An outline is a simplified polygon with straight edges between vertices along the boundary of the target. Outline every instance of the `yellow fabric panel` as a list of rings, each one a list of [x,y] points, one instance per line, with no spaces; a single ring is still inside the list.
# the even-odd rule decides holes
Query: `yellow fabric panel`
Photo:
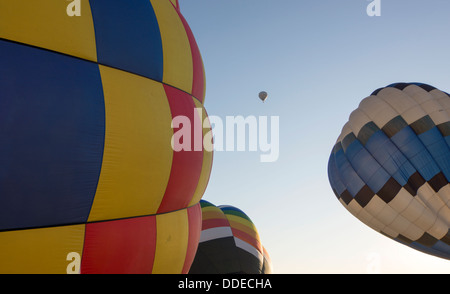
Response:
[[[100,65],[100,69],[105,99],[105,115],[106,119],[104,152],[100,178],[88,221],[94,221],[142,215],[155,214],[162,200],[169,179],[172,162],[173,152],[171,146],[171,139],[173,132],[171,125],[171,112],[164,89],[162,84],[149,79]]]
[[[163,82],[174,87],[182,90],[188,93],[192,93],[193,73],[193,64],[190,43],[182,22],[173,6],[169,1],[151,0],[158,22],[161,34],[163,51],[163,63],[164,67],[163,76]]]
[[[245,219],[241,217],[229,214],[226,214],[227,218],[229,221],[231,226],[239,229],[245,231],[250,234],[256,234],[258,237],[258,233],[256,228],[254,224],[246,219]]]
[[[201,208],[202,214],[202,219],[203,221],[211,219],[223,219],[228,221],[227,217],[226,216],[221,209],[216,206],[207,206]]]
[[[157,239],[155,253],[155,258],[152,273],[157,274],[178,274],[182,272],[187,251],[189,232],[189,227],[187,209],[186,209],[164,214],[160,214],[156,216],[157,234]]]
[[[200,175],[198,184],[193,196],[188,206],[191,206],[199,202],[203,195],[208,184],[212,167],[213,153],[211,144],[209,151],[203,147],[203,156],[202,169]],[[201,114],[201,118],[203,126],[203,137],[205,141],[205,135],[210,132],[210,125],[208,117],[207,119],[207,114],[203,106],[197,99],[193,98],[194,104],[197,109],[201,108],[202,113]],[[206,137],[206,140],[211,140],[210,138]]]
[[[227,219],[223,213],[221,211],[209,210],[202,209],[202,220],[215,219],[223,219],[227,220]]]
[[[255,228],[254,224],[246,219],[239,216],[238,216],[231,214],[226,214],[226,217],[231,221],[237,222],[247,226],[250,227]]]
[[[254,227],[251,227],[246,224],[244,224],[241,222],[240,222],[233,220],[228,219],[231,227],[242,231],[256,238],[257,239],[259,239],[259,235],[257,231]]]
[[[202,212],[202,214],[207,212],[218,212],[224,216],[223,211],[216,206],[212,206],[212,205],[210,206],[206,206],[201,208]]]
[[[0,38],[6,39],[28,44],[47,49],[60,52],[93,61],[97,61],[95,35],[89,0],[80,0],[81,11],[81,16],[69,16],[66,11],[67,7],[72,1],[39,0],[40,1],[20,0],[5,0],[0,2]]]
[[[81,258],[83,248],[85,225],[75,225],[71,226],[66,226],[2,232],[0,234],[0,274],[17,274],[21,273],[30,274],[67,274],[67,266],[72,262],[67,260],[67,255],[71,252],[77,252]]]
[[[203,106],[205,104],[206,96],[206,76],[205,67],[203,62],[203,58],[202,61],[202,67],[204,80],[203,85],[203,97],[200,98],[202,98],[202,102]]]

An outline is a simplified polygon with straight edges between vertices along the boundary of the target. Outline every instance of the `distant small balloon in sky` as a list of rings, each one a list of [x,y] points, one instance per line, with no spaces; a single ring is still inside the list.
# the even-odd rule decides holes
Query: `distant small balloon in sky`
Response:
[[[259,93],[259,98],[264,102],[266,99],[268,94],[266,93],[268,92],[262,91]]]

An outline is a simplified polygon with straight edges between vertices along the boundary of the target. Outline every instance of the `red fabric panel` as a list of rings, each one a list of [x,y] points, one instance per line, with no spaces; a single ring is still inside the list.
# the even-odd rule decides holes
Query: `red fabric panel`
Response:
[[[228,227],[230,226],[227,220],[225,219],[221,219],[215,218],[217,219],[213,219],[203,220],[202,225],[202,230],[219,227]]]
[[[82,274],[137,274],[152,273],[156,243],[156,216],[146,216],[119,220],[91,223],[86,224],[84,249],[83,250],[82,261],[80,270]]]
[[[195,107],[192,96],[182,91],[164,84],[164,86],[171,110],[172,118],[182,115],[189,119],[191,127],[190,137],[191,143],[190,151],[182,150],[173,153],[173,158],[171,172],[164,196],[157,213],[169,212],[187,207],[195,192],[199,179],[202,167],[203,155],[203,145],[202,122]],[[195,151],[195,141],[200,145],[200,151]],[[175,134],[181,128],[174,128]],[[195,137],[200,138],[196,140]]]
[[[190,44],[193,64],[193,75],[192,96],[193,96],[203,103],[205,84],[204,67],[199,48],[192,32],[187,22],[178,9],[177,11],[186,31],[188,38]]]
[[[182,272],[184,274],[188,273],[193,261],[195,257],[201,234],[202,218],[201,207],[199,203],[194,206],[187,209],[189,226],[189,233],[187,251],[185,261]]]
[[[238,229],[234,228],[232,228],[232,232],[234,236],[251,245],[260,252],[262,253],[262,247],[259,241],[252,236]]]

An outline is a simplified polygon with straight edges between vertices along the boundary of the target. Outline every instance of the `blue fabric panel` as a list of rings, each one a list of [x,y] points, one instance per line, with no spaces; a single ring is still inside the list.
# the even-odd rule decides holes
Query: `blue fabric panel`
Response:
[[[367,185],[376,193],[378,193],[388,181],[390,178],[389,174],[381,167],[374,173],[374,174],[371,179],[367,181]]]
[[[363,181],[367,183],[367,182],[380,167],[379,165],[373,158],[364,148],[358,140],[355,140],[347,149],[345,154],[346,154],[348,160],[358,175]]]
[[[396,241],[400,243],[411,247],[422,252],[436,256],[448,259],[450,259],[450,246],[439,240],[432,246],[428,247],[424,245],[417,242],[414,242],[408,243],[398,238],[392,238]]]
[[[349,193],[354,197],[362,188],[365,184],[358,175],[353,168],[344,153],[343,149],[338,150],[335,157],[336,161],[336,165],[338,169],[342,183],[346,186]]]
[[[163,74],[163,54],[162,43],[158,23],[152,6],[149,0],[118,1],[104,0],[90,0],[96,39],[98,63],[117,68],[156,80],[162,82]]]
[[[450,259],[450,245],[449,245],[444,242],[440,240],[439,240],[431,247],[434,251],[435,249],[435,254],[445,258],[448,259]]]
[[[419,135],[418,136],[423,143],[426,147],[429,152],[448,180],[450,179],[450,152],[449,148],[437,127],[433,127],[433,128]]]
[[[328,175],[331,185],[338,195],[340,195],[344,192],[346,188],[344,184],[342,182],[338,171],[336,167],[335,156],[333,152],[330,156],[328,164]]]
[[[101,167],[103,152],[105,120],[103,93],[98,64],[27,46],[0,40],[0,230],[16,228],[47,226],[61,224],[86,222],[96,190]]]
[[[370,189],[376,193],[383,187],[390,177],[388,173],[384,169],[364,147],[358,140],[354,140],[347,149],[346,155],[353,168],[361,179],[365,182]]]
[[[431,247],[428,247],[424,245],[417,242],[412,242],[412,243],[408,245],[417,250],[436,256],[448,259],[450,258],[450,246],[447,245],[441,241],[438,241],[436,244]]]
[[[360,142],[356,139],[355,138],[347,147],[344,152],[345,152],[345,155],[349,161],[349,162],[353,162],[355,160],[354,157],[356,157],[360,151],[364,148]]]
[[[440,169],[434,161],[430,154],[414,132],[410,127],[405,127],[394,135],[391,139],[395,144],[402,152],[408,159],[415,168],[422,176],[426,181],[428,181],[441,171]]]
[[[235,216],[236,215],[245,218],[246,218],[251,221],[249,217],[241,210],[233,206],[223,205],[221,205],[217,207],[220,208],[224,213],[231,212],[231,214],[233,214],[232,212],[236,212]]]
[[[407,159],[395,145],[390,140],[384,133],[384,132],[380,130],[372,135],[366,144],[366,148],[383,168],[401,185],[404,186],[407,182],[409,178],[416,170]]]

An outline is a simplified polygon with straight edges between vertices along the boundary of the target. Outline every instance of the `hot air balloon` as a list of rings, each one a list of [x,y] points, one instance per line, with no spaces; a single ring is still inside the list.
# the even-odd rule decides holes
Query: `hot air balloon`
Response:
[[[268,95],[267,92],[263,91],[261,91],[258,96],[259,96],[260,100],[262,100],[264,102],[267,98]]]
[[[201,200],[202,222],[202,230],[199,244],[194,261],[189,272],[191,274],[230,274],[234,273],[255,274],[268,274],[272,273],[272,263],[269,255],[261,243],[259,235],[255,226],[249,217],[238,208],[231,206],[216,206],[205,200]]]
[[[272,274],[273,270],[272,269],[272,263],[271,258],[268,252],[264,246],[263,247],[263,264],[262,273],[267,274]]]
[[[386,236],[420,251],[450,260],[450,184],[450,95],[430,85],[419,83],[395,83],[375,91],[368,97],[362,100],[358,108],[351,113],[349,120],[344,126],[330,156],[328,166],[329,181],[334,192],[344,207],[365,224]]]
[[[82,0],[78,16],[66,13],[67,1],[42,0],[38,1],[0,1],[0,273],[187,273],[194,257],[201,232],[201,212],[199,203],[208,182],[213,154],[203,149],[174,151],[170,143],[176,129],[171,127],[171,119],[182,114],[192,120],[197,116],[207,116],[203,107],[205,88],[203,64],[197,44],[175,0],[136,0],[132,1]],[[205,128],[191,131],[207,133]]]

